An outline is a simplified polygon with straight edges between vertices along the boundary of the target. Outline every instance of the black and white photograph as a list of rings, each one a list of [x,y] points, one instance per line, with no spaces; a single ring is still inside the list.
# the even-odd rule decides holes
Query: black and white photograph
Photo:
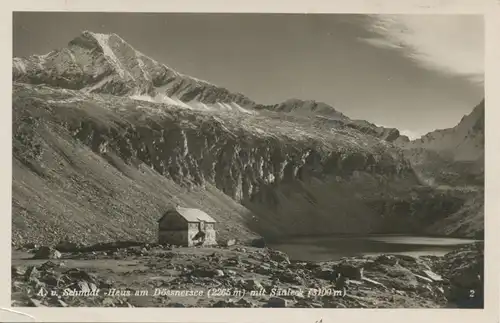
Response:
[[[13,12],[12,92],[11,307],[270,308],[350,309],[370,308],[484,309],[485,269],[485,18],[478,14],[345,14],[105,12]]]

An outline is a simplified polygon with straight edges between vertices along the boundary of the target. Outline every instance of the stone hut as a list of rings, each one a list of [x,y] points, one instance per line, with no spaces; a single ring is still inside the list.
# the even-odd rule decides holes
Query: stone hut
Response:
[[[215,225],[216,221],[206,213],[198,209],[190,208],[185,208],[178,206],[167,210],[158,221],[158,242],[161,244],[167,244],[185,246],[205,246],[216,245],[216,238]]]

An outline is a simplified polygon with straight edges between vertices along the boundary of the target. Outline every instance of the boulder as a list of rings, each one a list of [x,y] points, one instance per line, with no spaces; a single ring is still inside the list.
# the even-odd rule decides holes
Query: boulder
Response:
[[[254,270],[255,272],[263,275],[267,275],[271,273],[271,267],[266,264],[259,264],[261,265],[257,265],[257,266]]]
[[[225,276],[223,271],[219,269],[218,269],[216,270],[215,271],[215,277],[221,277]]]
[[[348,278],[347,278],[344,276],[340,275],[336,280],[335,283],[335,287],[338,291],[339,290],[346,288],[348,283]]]
[[[216,269],[204,268],[197,268],[188,273],[191,277],[205,277],[209,278],[220,277],[224,275],[224,273],[220,270]]]
[[[228,247],[232,246],[236,244],[236,240],[234,239],[229,239],[225,241],[222,244],[223,246]]]
[[[397,290],[410,291],[414,291],[418,288],[419,284],[418,280],[414,273],[407,269],[399,266],[391,267],[389,271],[386,273],[387,277],[383,282],[386,286],[394,288]]]
[[[237,273],[233,270],[226,270],[226,274],[229,276],[235,276]]]
[[[73,289],[75,289],[84,292],[91,292],[92,290],[91,286],[90,285],[87,281],[78,281],[77,283],[73,285]]]
[[[82,270],[74,268],[66,271],[64,274],[67,278],[67,279],[74,280],[82,280],[91,282],[95,282],[97,280],[94,276],[93,274],[90,274],[83,270]]]
[[[425,275],[431,279],[432,280],[436,282],[442,282],[443,280],[443,278],[439,275],[429,270],[424,270]]]
[[[269,258],[273,261],[277,262],[278,263],[284,263],[289,264],[291,263],[289,258],[288,255],[280,251],[276,250],[270,250],[269,253]]]
[[[394,257],[396,256],[388,255],[381,255],[377,257],[374,262],[380,264],[382,264],[392,266],[396,265],[398,262],[398,258]]]
[[[294,284],[299,285],[305,284],[304,283],[304,281],[302,277],[291,271],[284,271],[276,276],[281,282]]]
[[[59,259],[61,258],[61,254],[57,249],[46,246],[42,246],[36,250],[34,254],[33,259]]]
[[[29,281],[34,278],[39,278],[41,275],[40,271],[34,266],[29,266],[25,272],[24,275],[25,280],[28,281]]]
[[[250,244],[253,247],[260,248],[264,248],[266,247],[266,243],[264,239],[265,238],[258,238],[251,241]]]
[[[47,286],[37,278],[35,277],[31,278],[30,279],[28,282],[31,287],[33,287],[34,290],[38,291],[43,288],[46,289],[47,289]]]
[[[21,249],[26,250],[34,250],[39,248],[39,246],[37,244],[33,243],[27,243],[23,245],[22,244]]]
[[[83,248],[83,245],[79,244],[80,243],[73,242],[68,239],[63,239],[55,246],[55,250],[56,249],[63,252],[76,252]]]
[[[55,268],[59,267],[60,265],[49,260],[50,261],[45,262],[37,268],[39,268],[39,270],[44,271],[53,270]]]
[[[414,274],[417,279],[418,280],[422,281],[424,283],[433,283],[434,281],[430,278],[426,277],[416,274]]]
[[[381,287],[385,289],[388,289],[385,285],[372,279],[365,277],[363,277],[363,282],[367,282],[366,283]]]
[[[224,263],[225,265],[234,266],[241,266],[243,264],[241,258],[242,257],[236,256],[234,257],[228,258]]]
[[[340,264],[334,267],[333,269],[335,272],[340,274],[340,275],[350,279],[361,280],[362,280],[363,276],[363,267],[358,266],[350,264],[344,263],[345,264]]]
[[[11,276],[12,278],[16,278],[24,276],[26,272],[26,270],[24,270],[21,268],[17,266],[12,265],[11,268]]]
[[[54,287],[58,285],[59,280],[58,279],[59,277],[57,273],[53,272],[44,272],[44,274],[42,278],[41,277],[41,281],[48,286]]]
[[[12,291],[15,292],[20,291],[22,289],[23,285],[23,283],[19,281],[12,281]]]
[[[259,291],[264,288],[260,282],[258,280],[254,279],[247,279],[242,281],[242,286],[248,291]]]
[[[319,268],[313,272],[315,277],[321,279],[327,280],[329,281],[333,281],[337,279],[337,274],[334,270],[330,269]]]
[[[417,263],[418,261],[419,260],[415,257],[409,255],[405,255],[401,254],[402,255],[397,255],[397,258],[403,261],[410,263]]]
[[[114,297],[105,297],[101,302],[101,306],[104,307],[114,307],[116,306],[114,300],[115,300]]]
[[[304,268],[310,270],[318,270],[322,269],[320,264],[313,262],[305,262]]]
[[[253,303],[247,300],[242,298],[243,299],[238,300],[236,303],[237,306],[239,307],[250,308],[256,306]]]

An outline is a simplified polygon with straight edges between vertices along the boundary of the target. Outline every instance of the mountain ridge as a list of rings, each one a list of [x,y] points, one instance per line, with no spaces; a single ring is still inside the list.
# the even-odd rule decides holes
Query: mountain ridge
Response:
[[[484,154],[484,128],[485,106],[485,99],[478,103],[470,113],[462,117],[459,123],[454,127],[443,129],[438,129],[430,132],[415,140],[406,143],[405,148],[414,149],[423,148],[445,154],[451,155],[454,160],[459,161],[473,161],[481,158]]]
[[[404,150],[408,160],[410,160],[414,168],[426,181],[430,181],[439,185],[450,185],[462,187],[484,187],[484,145],[485,135],[484,131],[485,103],[484,98],[480,103],[475,106],[472,112],[461,118],[461,120],[455,127],[435,130],[414,141],[399,144]]]
[[[368,121],[351,119],[328,104],[314,100],[288,99],[280,103],[266,105],[257,103],[241,93],[231,91],[207,81],[180,73],[168,66],[150,58],[136,49],[115,33],[106,34],[96,33],[86,30],[69,42],[67,47],[55,50],[43,55],[32,55],[27,58],[13,57],[13,81],[37,84],[47,83],[51,86],[117,95],[127,95],[137,99],[178,105],[188,109],[221,110],[242,113],[250,113],[254,111],[271,110],[301,116],[312,116],[328,118],[334,126],[338,126],[337,120],[349,127],[391,142],[405,143],[409,140],[407,136],[402,135],[398,129],[378,126]]]
[[[451,129],[437,129],[426,134],[419,138],[412,140],[400,133],[399,129],[380,126],[365,120],[353,120],[326,103],[310,99],[290,99],[274,104],[260,104],[253,101],[243,94],[238,92],[234,92],[205,80],[183,74],[162,63],[152,59],[129,44],[116,33],[104,34],[86,30],[69,42],[67,47],[56,49],[44,55],[32,55],[26,58],[13,57],[13,81],[40,84],[48,80],[51,86],[117,95],[127,94],[135,99],[174,104],[187,108],[216,109],[248,113],[254,109],[258,111],[267,110],[303,115],[312,115],[343,121],[348,126],[382,138],[386,138],[406,147],[415,148],[423,146],[425,141],[434,134],[445,132]],[[63,81],[66,76],[74,77],[80,74],[65,74],[65,69],[77,68],[83,70],[82,65],[74,54],[74,47],[89,49],[91,53],[85,53],[79,52],[80,56],[91,56],[94,49],[103,55],[97,58],[97,63],[102,61],[104,65],[109,65],[102,71],[92,71],[96,73],[81,80],[89,83],[86,87],[76,81],[69,85]],[[53,57],[55,67],[62,65],[61,69],[56,68],[55,72],[63,70],[60,76],[54,75],[53,80],[48,74],[37,75],[38,69],[51,68],[47,63],[47,59]],[[135,59],[122,62],[115,52],[114,46],[123,47],[123,52]],[[209,86],[209,89],[201,92],[208,92],[204,97],[199,95],[199,85]],[[113,71],[120,76],[119,80],[114,79]],[[129,82],[137,86],[131,88]],[[218,106],[209,106],[217,102]],[[123,84],[115,84],[121,80]],[[210,92],[216,92],[212,96]],[[143,82],[132,82],[138,80]],[[426,148],[430,148],[427,143]]]
[[[47,83],[52,86],[64,88],[82,90],[95,93],[104,93],[116,95],[141,96],[148,97],[152,101],[168,102],[190,108],[189,102],[193,101],[196,108],[208,109],[237,110],[244,111],[244,106],[251,106],[255,103],[242,94],[230,92],[225,88],[217,86],[207,81],[191,77],[180,73],[150,58],[137,50],[115,34],[101,34],[85,31],[69,42],[67,47],[53,51],[45,55],[33,55],[28,58],[13,58],[13,81],[37,84]]]

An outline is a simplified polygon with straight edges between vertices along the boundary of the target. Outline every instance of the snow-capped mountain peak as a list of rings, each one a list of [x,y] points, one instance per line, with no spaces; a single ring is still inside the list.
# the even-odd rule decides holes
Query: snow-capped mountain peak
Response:
[[[137,50],[116,34],[106,34],[83,31],[80,35],[69,42],[67,47],[53,51],[42,56],[34,55],[27,58],[13,58],[13,75],[14,81],[26,83],[45,84],[61,88],[80,90],[87,92],[104,93],[121,96],[127,96],[143,99],[199,109],[232,110],[240,112],[247,112],[255,103],[240,93],[233,93],[226,89],[202,80],[181,74],[164,64],[158,62]]]

